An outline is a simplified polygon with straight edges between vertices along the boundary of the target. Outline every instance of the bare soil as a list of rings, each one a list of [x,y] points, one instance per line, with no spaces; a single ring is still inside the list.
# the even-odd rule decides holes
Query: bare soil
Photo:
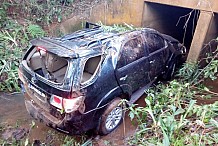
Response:
[[[19,93],[13,94],[7,94],[1,93],[0,96],[0,126],[2,127],[0,130],[0,139],[3,139],[3,135],[10,136],[11,131],[14,131],[15,133],[21,129],[25,129],[26,130],[26,134],[25,135],[30,141],[32,143],[35,141],[41,141],[39,142],[55,145],[53,146],[58,145],[57,146],[63,143],[66,136],[65,134],[58,132],[52,128],[48,127],[42,123],[36,121],[28,114],[24,104],[24,99],[23,95]],[[32,129],[31,127],[35,122],[35,125]],[[24,138],[26,137],[21,137]]]
[[[35,120],[27,113],[24,103],[24,98],[22,94],[20,93],[13,94],[9,94],[1,93],[0,96],[0,126],[4,128],[1,130],[0,128],[0,139],[3,139],[5,135],[9,137],[14,131],[23,135],[22,130],[23,128],[26,132],[24,137],[22,137],[23,139],[28,138],[32,144],[33,143],[39,141],[42,143],[51,144],[54,146],[57,145],[57,146],[63,144],[64,140],[67,135],[47,126],[46,125]],[[127,145],[127,140],[129,136],[133,135],[135,131],[137,126],[136,122],[132,124],[132,122],[128,116],[127,112],[126,115],[124,119],[124,122],[120,125],[118,129],[117,129],[110,134],[106,136],[97,136],[94,140],[93,144],[97,146],[112,145]],[[137,103],[141,106],[145,106],[144,97],[142,97]],[[73,138],[78,139],[78,137],[68,136]],[[31,127],[35,122],[35,125],[32,129]]]

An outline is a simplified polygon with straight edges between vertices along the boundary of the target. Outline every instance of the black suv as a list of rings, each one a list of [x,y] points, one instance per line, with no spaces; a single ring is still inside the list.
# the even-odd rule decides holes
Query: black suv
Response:
[[[105,32],[103,28],[87,22],[87,28],[59,38],[40,38],[31,41],[31,46],[24,55],[19,70],[19,76],[22,83],[23,90],[25,97],[25,104],[28,111],[34,118],[39,120],[54,128],[70,134],[78,134],[92,130],[96,130],[101,134],[108,134],[113,130],[121,123],[123,115],[122,106],[119,104],[121,99],[129,100],[129,104],[134,103],[155,80],[159,75],[166,79],[171,77],[175,69],[176,64],[184,52],[185,48],[175,39],[169,36],[160,33],[152,29],[148,28],[120,33],[112,32]]]

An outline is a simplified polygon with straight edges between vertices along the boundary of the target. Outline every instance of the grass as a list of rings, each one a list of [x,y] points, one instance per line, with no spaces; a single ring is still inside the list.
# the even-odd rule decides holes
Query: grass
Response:
[[[200,97],[217,96],[218,94],[210,91],[204,84],[205,79],[215,80],[217,77],[217,68],[218,66],[217,61],[218,49],[212,53],[212,56],[208,56],[204,59],[208,63],[203,67],[199,67],[199,63],[203,60],[198,62],[198,64],[188,63],[184,64],[177,74],[177,79],[175,79],[166,84],[159,83],[157,86],[146,91],[147,97],[144,99],[146,103],[146,107],[135,107],[135,104],[129,108],[130,112],[129,115],[132,120],[137,118],[138,126],[137,132],[133,136],[129,138],[129,145],[151,145],[168,146],[172,145],[176,146],[191,145],[189,146],[206,145],[214,145],[218,144],[218,133],[217,135],[218,127],[218,102],[211,104],[205,105],[201,105],[197,104],[197,99]],[[206,96],[200,96],[202,95],[208,95]]]

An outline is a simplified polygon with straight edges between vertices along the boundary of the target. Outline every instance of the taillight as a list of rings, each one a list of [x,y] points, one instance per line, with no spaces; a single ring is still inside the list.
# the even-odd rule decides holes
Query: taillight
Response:
[[[63,98],[55,95],[52,95],[50,99],[50,104],[60,109],[63,109],[62,104]]]
[[[70,99],[65,99],[64,97],[63,102],[63,106],[66,113],[68,113],[78,110],[83,101],[83,96],[79,96],[81,97],[78,97]]]
[[[50,99],[50,104],[60,109],[64,109],[65,112],[68,113],[78,110],[81,104],[83,104],[84,98],[83,96],[73,98],[69,99],[64,98],[54,95],[52,95]]]
[[[46,52],[47,50],[45,48],[38,46],[35,48],[39,51],[41,51]]]
[[[59,97],[55,96],[54,97],[54,102],[58,104],[61,104],[61,99]]]

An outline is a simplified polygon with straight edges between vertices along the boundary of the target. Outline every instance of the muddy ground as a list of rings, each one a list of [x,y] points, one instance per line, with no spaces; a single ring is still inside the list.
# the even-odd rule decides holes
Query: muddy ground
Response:
[[[66,143],[66,140],[76,139],[80,141],[84,137],[72,136],[68,136],[65,134],[57,131],[39,122],[34,120],[27,112],[25,108],[23,95],[21,93],[11,94],[0,93],[0,141],[11,136],[11,131],[16,130],[24,142],[27,137],[29,139],[29,143],[39,143],[37,142],[43,143],[47,145],[57,146]],[[106,136],[97,136],[94,141],[94,145],[98,146],[111,145],[126,145],[127,140],[129,136],[133,135],[135,131],[137,126],[132,123],[129,118],[126,112],[125,120],[121,126],[110,134]],[[141,105],[145,105],[143,97],[137,102]],[[22,135],[23,134],[26,136],[22,137]],[[32,128],[30,127],[35,126]]]
[[[25,136],[20,140],[26,140],[24,139],[28,138],[30,142],[28,143],[43,143],[47,145],[51,145],[58,146],[65,143],[65,138],[70,139],[70,137],[47,126],[33,119],[27,112],[25,108],[23,95],[21,93],[11,94],[5,94],[1,93],[0,96],[0,122],[1,130],[0,128],[1,134],[1,140],[9,138],[9,140],[11,135],[11,131],[18,132],[18,135],[22,135],[21,129],[22,130],[24,130]],[[78,136],[74,138],[78,139]]]
[[[27,112],[24,105],[24,99],[22,93],[8,94],[4,93],[0,93],[0,145],[2,140],[6,137],[10,137],[10,130],[18,130],[18,133],[22,136],[23,133],[26,135],[21,140],[29,139],[29,143],[35,143],[39,142],[47,145],[58,146],[66,143],[66,141],[74,141],[74,139],[81,142],[81,139],[88,139],[88,137],[82,136],[69,136],[65,134],[48,127],[44,124],[34,120]],[[130,136],[136,131],[137,125],[132,122],[128,116],[128,112],[127,112],[123,123],[114,131],[110,134],[106,136],[96,136],[93,141],[93,145],[96,146],[112,145],[114,146],[119,145],[117,146],[127,145],[127,141]],[[206,81],[207,88],[208,86],[212,92],[218,93],[218,80],[213,81]],[[218,100],[218,98],[215,97],[210,99],[198,99],[198,104],[209,104],[214,102]],[[146,106],[144,101],[145,95],[138,100],[136,104],[142,106]],[[74,142],[75,144],[79,144],[76,142]],[[22,133],[23,129],[25,132]],[[33,129],[31,127],[34,125]]]

